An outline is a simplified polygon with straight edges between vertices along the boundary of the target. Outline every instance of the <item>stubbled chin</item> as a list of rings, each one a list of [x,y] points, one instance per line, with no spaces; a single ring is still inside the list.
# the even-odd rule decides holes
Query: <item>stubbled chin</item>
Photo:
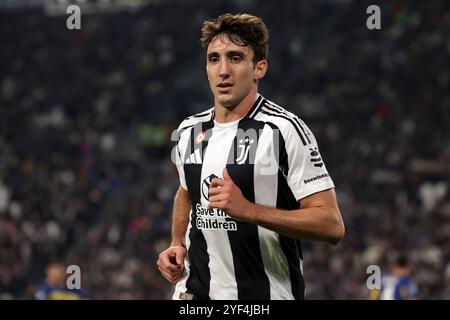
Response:
[[[223,107],[228,108],[233,108],[235,105],[235,99],[233,99],[230,95],[226,94],[221,94],[218,96],[218,100]]]

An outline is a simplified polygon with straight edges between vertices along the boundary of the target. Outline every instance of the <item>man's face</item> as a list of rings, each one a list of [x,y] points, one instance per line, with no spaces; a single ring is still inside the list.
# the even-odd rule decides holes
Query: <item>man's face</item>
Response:
[[[238,46],[232,42],[227,34],[220,34],[208,45],[207,52],[207,74],[211,89],[217,102],[222,106],[228,108],[233,108],[238,104],[250,93],[252,86],[256,85],[256,81],[260,78],[259,73],[253,62],[254,53],[250,46]]]
[[[58,264],[54,264],[50,266],[49,266],[47,270],[47,276],[46,280],[48,284],[59,287],[63,286],[65,282],[66,276],[66,272],[63,266]]]

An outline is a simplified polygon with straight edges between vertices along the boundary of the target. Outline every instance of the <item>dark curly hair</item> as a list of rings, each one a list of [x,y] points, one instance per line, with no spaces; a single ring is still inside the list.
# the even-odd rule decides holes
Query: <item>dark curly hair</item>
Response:
[[[202,35],[200,41],[203,48],[207,48],[208,46],[215,37],[222,33],[227,34],[233,43],[239,46],[248,46],[252,48],[254,53],[254,63],[268,58],[268,47],[269,33],[267,28],[263,21],[258,17],[248,14],[232,14],[228,13],[218,17],[217,19],[208,20],[203,23],[201,31]]]

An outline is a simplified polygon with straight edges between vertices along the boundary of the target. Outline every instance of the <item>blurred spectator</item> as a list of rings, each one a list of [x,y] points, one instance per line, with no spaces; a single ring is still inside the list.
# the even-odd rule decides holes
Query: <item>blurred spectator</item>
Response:
[[[87,299],[87,295],[85,294],[83,290],[74,288],[75,289],[69,289],[66,284],[67,276],[66,271],[63,265],[59,263],[50,263],[46,268],[46,273],[45,282],[41,285],[39,289],[35,295],[35,299],[40,300],[74,300]]]
[[[411,276],[411,266],[405,253],[398,253],[396,254],[391,254],[388,260],[388,272],[382,275],[381,282],[381,290],[374,289],[372,293],[372,299],[377,300],[413,300],[418,298],[418,288]]]

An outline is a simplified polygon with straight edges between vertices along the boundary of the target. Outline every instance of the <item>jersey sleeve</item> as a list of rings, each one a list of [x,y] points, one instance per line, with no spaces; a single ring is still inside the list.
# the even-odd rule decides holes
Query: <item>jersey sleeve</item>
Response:
[[[175,163],[178,172],[180,185],[187,191],[188,190],[185,177],[184,164],[184,160],[186,156],[184,153],[186,152],[187,148],[190,130],[190,126],[186,127],[185,122],[187,121],[183,121],[178,128],[175,134],[175,138],[171,138],[177,142],[175,146],[172,151],[172,158]]]
[[[326,168],[324,160],[320,154],[317,142],[313,134],[306,125],[300,119],[296,118],[296,121],[290,124],[284,128],[283,135],[288,168],[286,178],[289,186],[296,199],[299,200],[315,193],[329,189],[334,188],[334,184]]]
[[[186,179],[185,181],[184,164],[183,166],[179,145],[179,143],[177,143],[177,144],[175,147],[175,162],[179,177],[180,184],[183,189],[187,190]]]

